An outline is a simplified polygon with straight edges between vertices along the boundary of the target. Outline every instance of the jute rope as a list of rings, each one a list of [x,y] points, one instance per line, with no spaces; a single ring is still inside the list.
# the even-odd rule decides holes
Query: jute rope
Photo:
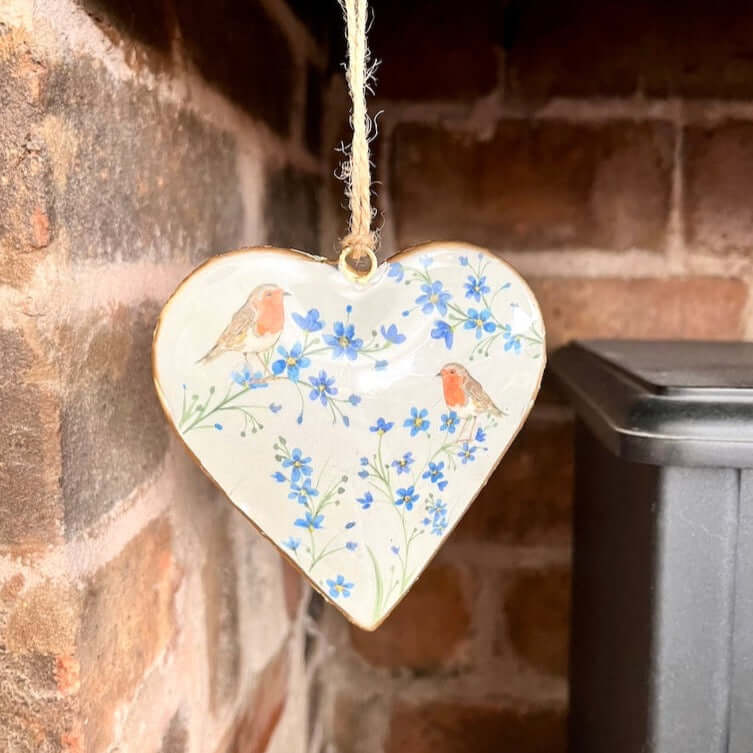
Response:
[[[369,143],[372,126],[366,107],[366,91],[374,70],[369,63],[370,55],[366,41],[367,21],[367,0],[340,0],[347,27],[347,82],[352,103],[351,124],[353,133],[352,142],[341,170],[341,177],[345,180],[350,212],[349,232],[341,241],[341,268],[348,263],[354,270],[362,267],[358,260],[370,259],[372,268],[362,274],[372,273],[376,264],[374,253],[377,241],[376,236],[371,230],[373,211],[371,204],[371,185]]]

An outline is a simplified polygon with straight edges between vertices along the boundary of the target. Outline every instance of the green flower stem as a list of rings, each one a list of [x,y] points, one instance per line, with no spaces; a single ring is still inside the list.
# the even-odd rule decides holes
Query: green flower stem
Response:
[[[448,303],[448,308],[459,317],[461,321],[467,321],[469,317],[467,316],[466,312],[461,309],[457,304],[453,303]]]
[[[327,402],[327,406],[329,409],[332,416],[332,423],[336,425],[337,419],[337,414],[335,410],[335,406],[333,402],[329,400]],[[342,412],[339,413],[342,415]]]
[[[182,430],[184,434],[197,427],[203,421],[219,411],[226,409],[226,406],[233,404],[236,400],[252,390],[252,387],[243,387],[237,393],[231,394],[232,383],[228,388],[224,398],[212,409],[208,410],[213,388],[210,388],[210,395],[206,402],[199,413],[186,428]],[[262,383],[269,384],[273,382],[284,381],[289,381],[297,387],[303,409],[303,397],[297,382],[294,382],[287,377],[280,375],[275,376],[270,375],[259,381]],[[238,406],[233,405],[231,409],[236,409]]]
[[[502,290],[507,288],[505,287],[507,283],[506,284],[499,287],[494,293],[489,304],[487,306],[491,311],[494,302],[496,298]],[[484,298],[485,303],[486,303],[486,299]]]
[[[522,334],[518,336],[525,339],[533,344],[543,344],[544,340],[542,335],[536,330],[535,326],[536,325],[532,323],[529,330],[533,335]]]
[[[372,469],[373,473],[369,474],[369,478],[373,478],[380,482],[384,486],[379,486],[370,480],[369,484],[377,493],[384,495],[386,503],[391,504],[394,502],[391,486],[382,469],[378,468],[374,463],[369,463],[368,467]]]
[[[481,355],[488,356],[490,347],[495,340],[502,335],[502,332],[498,330],[497,332],[478,341],[474,346],[469,357],[471,360],[477,352]]]
[[[305,407],[305,403],[303,394],[301,390],[300,385],[297,381],[293,382],[290,380],[295,386],[299,396],[300,406],[300,410],[299,415],[302,416],[304,412]]]
[[[324,473],[329,465],[330,459],[327,460],[323,465],[316,482],[315,486],[318,490],[322,480]]]
[[[184,433],[187,433],[194,428],[205,419],[210,417],[241,396],[249,392],[251,388],[247,387],[242,389],[234,395],[230,396],[229,391],[220,403],[211,410],[206,412],[202,410],[198,417],[185,429]],[[209,398],[204,406],[204,410],[209,407]]]
[[[412,268],[408,270],[412,275],[413,281],[420,280],[427,283],[427,284],[431,285],[433,281],[427,269],[422,270]]]
[[[322,550],[319,555],[313,558],[309,568],[311,570],[323,559],[328,556],[346,548],[342,547],[328,551],[329,547],[335,540],[339,534],[335,534],[327,543]]]
[[[335,496],[335,492],[342,480],[338,480],[330,489],[330,490],[323,495],[320,501],[312,513],[313,517],[315,517],[335,500],[331,499]]]
[[[394,503],[394,494],[390,479],[389,470],[385,467],[382,456],[382,446],[383,434],[380,434],[377,451],[377,457],[379,469],[379,473],[378,478],[383,482],[389,501]]]
[[[423,472],[428,469],[428,465],[436,459],[439,455],[444,454],[448,462],[448,471],[454,470],[456,466],[455,457],[451,451],[458,448],[466,441],[472,441],[470,438],[466,439],[461,438],[463,433],[470,422],[472,418],[468,417],[462,420],[463,422],[458,432],[458,438],[448,442],[445,442],[431,455],[415,477],[413,484],[416,485]],[[488,430],[488,423],[483,428]]]
[[[389,349],[394,344],[386,340],[379,344],[378,345],[375,337],[374,339],[360,348],[358,352],[367,355],[373,353],[380,352]]]
[[[367,544],[366,549],[371,560],[374,571],[375,581],[375,601],[373,615],[373,619],[376,620],[381,616],[383,608],[384,590],[383,581],[377,559],[376,558],[371,548]]]
[[[405,518],[404,511],[397,510],[397,506],[395,507],[401,520],[403,535],[403,539],[405,550],[405,557],[401,559],[402,572],[400,584],[401,592],[405,590],[407,575],[407,568],[409,553],[410,543],[408,539],[407,530],[405,524]]]
[[[312,527],[308,525],[308,529],[310,540],[312,563],[316,560],[316,552],[315,541]],[[313,565],[311,563],[309,567],[310,569]]]
[[[398,580],[394,581],[389,590],[385,596],[385,603],[389,598],[392,594],[392,593],[397,586],[398,584]]]
[[[186,415],[186,389],[184,385],[183,390],[182,405],[181,414],[181,418],[179,424],[181,425],[184,423]]]
[[[326,394],[327,406],[330,410],[333,419],[333,423],[337,423],[337,416],[340,415],[341,421],[344,417],[344,414],[339,404],[351,403],[347,398],[336,398]],[[312,390],[317,389],[310,381],[299,381],[298,383]]]

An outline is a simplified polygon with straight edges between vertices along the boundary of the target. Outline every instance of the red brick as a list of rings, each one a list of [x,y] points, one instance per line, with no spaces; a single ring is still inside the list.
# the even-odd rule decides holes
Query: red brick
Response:
[[[375,57],[381,61],[377,74],[376,94],[379,98],[416,100],[451,99],[471,99],[489,93],[497,84],[498,57],[495,47],[495,30],[496,4],[488,0],[469,0],[461,13],[451,0],[420,0],[408,3],[397,0],[388,0],[377,5],[370,40],[370,44]]]
[[[565,717],[561,712],[552,710],[532,711],[519,711],[483,706],[465,705],[459,702],[438,702],[420,706],[399,704],[393,713],[386,753],[565,753]]]
[[[17,573],[6,580],[5,580],[0,588],[0,601],[7,603],[12,603],[22,590],[25,583],[25,578],[21,573]]]
[[[22,331],[0,329],[0,413],[3,417],[4,430],[0,434],[0,550],[15,555],[41,551],[61,538],[62,501],[59,488],[60,458],[57,434],[59,423],[59,401],[42,384],[45,365],[29,345]]]
[[[741,337],[747,290],[745,284],[739,280],[720,277],[660,279],[613,279],[552,278],[529,280],[541,307],[547,332],[547,347],[553,348],[575,338],[615,337],[656,339],[689,338],[717,340]]]
[[[57,691],[54,657],[37,654],[11,655],[0,649],[0,746],[0,750],[15,753],[77,753],[81,749],[73,747],[80,739],[79,711],[72,699],[60,697]]]
[[[568,568],[555,568],[550,570],[519,573],[505,594],[504,605],[504,620],[507,636],[516,653],[533,666],[545,673],[563,677],[567,676],[569,635],[570,595],[570,572]],[[506,649],[501,638],[497,646],[498,653]],[[505,633],[504,627],[500,626],[499,637]]]
[[[93,575],[85,587],[79,639],[81,670],[81,702],[86,711],[86,753],[98,753],[106,749],[112,738],[113,715],[119,706],[128,702],[147,670],[172,639],[175,632],[174,594],[180,582],[181,573],[173,558],[171,526],[166,518],[157,518],[127,544],[123,550]]]
[[[53,655],[69,655],[74,653],[78,622],[78,599],[75,590],[68,586],[47,581],[30,589],[19,596],[15,601],[4,632],[4,642],[8,649],[15,653],[35,653]]]
[[[418,671],[426,671],[438,668],[451,661],[459,646],[468,633],[471,621],[468,604],[468,597],[460,572],[450,564],[434,563],[424,572],[409,593],[382,625],[375,632],[367,632],[351,626],[351,641],[356,650],[368,661],[376,666],[397,667],[403,666]]]
[[[535,413],[525,425],[485,487],[464,517],[453,536],[453,540],[463,541],[486,540],[503,543],[536,545],[566,541],[569,537],[572,507],[573,463],[573,424],[568,421],[548,421],[536,418]]]
[[[55,664],[55,675],[58,690],[64,695],[72,695],[78,693],[80,686],[80,664],[76,656],[64,655],[56,657]]]
[[[48,151],[34,132],[44,115],[40,94],[44,89],[46,65],[37,52],[32,53],[32,44],[23,31],[4,28],[4,32],[0,38],[0,100],[3,104],[0,134],[0,283],[7,284],[23,289],[33,274],[37,264],[45,259],[47,253],[39,250],[49,242],[50,230],[49,219],[46,228],[40,218],[49,218],[53,205],[51,167]]]
[[[286,642],[269,662],[258,678],[257,684],[247,704],[247,709],[234,729],[233,735],[229,745],[225,743],[219,747],[217,753],[264,753],[279,721],[285,706],[289,680],[290,664],[289,648]]]
[[[688,241],[693,251],[704,253],[722,253],[733,252],[749,254],[753,252],[753,207],[748,199],[753,192],[753,125],[749,123],[728,122],[721,125],[688,127],[684,136],[685,213]]]
[[[608,124],[516,120],[501,122],[490,140],[478,140],[467,134],[421,125],[403,125],[396,128],[393,144],[391,186],[398,242],[401,247],[436,238],[468,241],[499,250],[590,248],[618,251],[634,247],[655,251],[663,250],[669,208],[674,135],[669,124],[614,121]]]
[[[51,239],[50,222],[49,218],[41,208],[37,207],[33,211],[31,219],[32,231],[32,245],[36,248],[42,248],[48,245]]]
[[[239,628],[238,574],[235,562],[233,545],[228,528],[231,512],[222,501],[220,506],[216,506],[216,514],[210,529],[204,532],[207,548],[206,559],[202,571],[208,664],[209,668],[209,708],[214,714],[224,705],[233,701],[239,686],[242,661]]]
[[[509,4],[505,20],[507,76],[506,94],[515,98],[538,99],[559,96],[628,96],[641,92],[649,96],[720,97],[747,99],[753,96],[753,18],[748,4],[742,0],[715,4],[700,0],[655,3],[648,0],[636,0],[626,3],[591,0],[541,0],[535,3],[516,2]]]
[[[134,308],[118,307],[112,310],[95,312],[79,321],[77,328],[62,328],[52,346],[62,354],[65,395],[60,431],[62,451],[62,481],[65,504],[65,532],[68,539],[93,524],[138,485],[150,479],[162,463],[169,442],[169,431],[155,395],[151,372],[151,340],[158,307],[151,302]]]

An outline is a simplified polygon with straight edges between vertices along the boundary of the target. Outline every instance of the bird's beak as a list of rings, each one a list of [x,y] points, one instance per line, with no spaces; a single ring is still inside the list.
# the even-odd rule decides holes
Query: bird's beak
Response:
[[[291,293],[287,291],[283,291],[283,296],[289,296],[293,295]]]
[[[442,372],[440,371],[435,374],[435,376],[439,377],[442,376]]]

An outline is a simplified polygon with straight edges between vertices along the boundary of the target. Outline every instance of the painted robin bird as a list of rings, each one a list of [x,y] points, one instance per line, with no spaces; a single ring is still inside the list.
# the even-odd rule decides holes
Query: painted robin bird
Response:
[[[473,378],[465,367],[457,363],[446,363],[436,375],[441,377],[445,403],[450,410],[454,410],[461,419],[473,418],[473,425],[470,430],[472,437],[477,417],[484,414],[495,416],[504,416],[503,411],[498,408],[477,380]]]
[[[223,331],[214,345],[197,363],[208,363],[224,353],[231,352],[242,353],[246,359],[249,353],[259,354],[272,348],[279,338],[284,326],[284,304],[283,297],[289,294],[275,284],[263,284],[254,288],[241,308],[235,312],[230,322]]]

